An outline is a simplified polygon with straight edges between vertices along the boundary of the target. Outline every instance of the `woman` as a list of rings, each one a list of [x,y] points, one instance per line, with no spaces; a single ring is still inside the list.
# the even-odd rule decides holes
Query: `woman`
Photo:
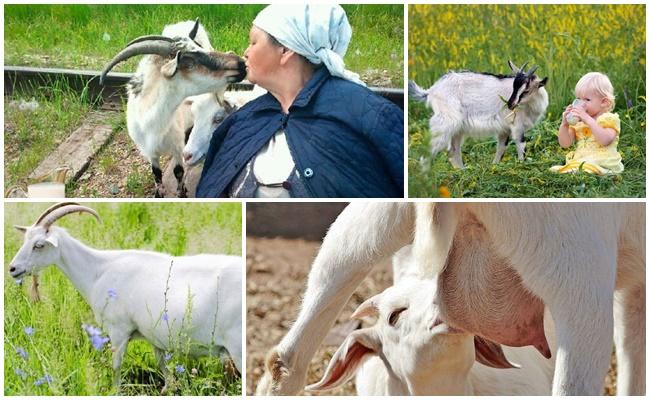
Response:
[[[403,197],[403,113],[401,109],[367,89],[357,74],[345,69],[343,58],[351,37],[351,29],[344,11],[340,6],[322,5],[270,5],[260,12],[254,21],[250,33],[250,43],[245,53],[249,81],[267,89],[268,93],[250,102],[223,122],[213,135],[197,191],[198,197]]]

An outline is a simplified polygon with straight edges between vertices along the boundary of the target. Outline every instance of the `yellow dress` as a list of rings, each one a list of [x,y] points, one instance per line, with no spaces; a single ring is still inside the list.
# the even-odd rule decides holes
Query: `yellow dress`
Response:
[[[616,130],[616,136],[612,142],[607,146],[603,146],[598,143],[592,135],[590,128],[582,121],[570,127],[575,130],[576,142],[576,150],[568,153],[566,157],[566,164],[562,166],[554,166],[550,168],[552,172],[569,173],[581,170],[586,172],[600,175],[621,173],[624,169],[621,156],[617,150],[620,133],[620,120],[617,114],[608,112],[597,117],[596,121],[598,125],[604,128],[610,128]]]

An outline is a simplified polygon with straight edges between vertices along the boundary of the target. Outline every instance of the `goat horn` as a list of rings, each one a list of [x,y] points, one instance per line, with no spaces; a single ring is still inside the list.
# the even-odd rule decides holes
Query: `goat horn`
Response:
[[[135,39],[128,43],[125,47],[125,48],[130,46],[136,43],[139,43],[144,41],[157,40],[166,41],[172,43],[175,41],[171,38],[166,36],[158,35],[148,35],[146,36],[142,36]]]
[[[78,212],[87,212],[91,214],[101,223],[101,220],[99,216],[96,211],[88,207],[83,206],[79,205],[67,205],[57,209],[52,212],[43,219],[40,224],[43,228],[44,227],[47,231],[51,225],[59,219],[64,216],[71,213]]]
[[[527,74],[528,76],[532,76],[534,72],[538,69],[538,66],[535,66],[531,68],[532,69],[527,72]]]
[[[195,23],[192,29],[189,34],[189,38],[193,40],[194,40],[198,30],[200,24],[198,16],[195,21]]]
[[[34,226],[39,225],[42,220],[50,213],[55,210],[62,207],[72,205],[79,205],[79,203],[73,202],[62,202],[53,205],[47,209],[42,213],[34,224]]]
[[[528,63],[527,61],[526,63],[521,66],[520,71],[522,71],[522,73],[525,69]]]
[[[172,39],[171,41],[167,39],[157,39],[137,42],[125,48],[112,59],[106,66],[102,72],[100,78],[100,84],[103,85],[107,74],[115,65],[136,55],[153,54],[164,56],[168,56],[173,52]]]

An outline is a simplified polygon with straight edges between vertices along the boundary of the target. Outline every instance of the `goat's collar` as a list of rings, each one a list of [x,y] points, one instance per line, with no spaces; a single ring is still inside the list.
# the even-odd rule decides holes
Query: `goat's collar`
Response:
[[[303,107],[310,103],[312,98],[318,90],[331,76],[331,75],[327,68],[322,67],[315,70],[313,75],[301,90],[292,104],[290,108],[297,107]],[[259,98],[252,109],[252,111],[267,110],[276,110],[281,111],[281,106],[279,102],[271,93],[267,93]]]

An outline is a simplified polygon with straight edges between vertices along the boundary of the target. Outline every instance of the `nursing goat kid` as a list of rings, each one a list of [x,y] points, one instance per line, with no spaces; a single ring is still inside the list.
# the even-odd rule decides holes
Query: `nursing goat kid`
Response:
[[[551,395],[554,359],[546,359],[536,349],[529,347],[501,347],[483,338],[474,336],[446,322],[440,308],[437,304],[438,280],[419,280],[410,245],[406,246],[393,257],[395,285],[367,300],[357,308],[351,317],[377,316],[376,323],[371,327],[352,332],[334,354],[321,381],[305,389],[321,391],[331,389],[343,384],[356,373],[357,395]],[[554,330],[550,314],[545,314],[545,332],[554,353]],[[486,261],[492,264],[490,270],[501,269],[499,257]]]
[[[61,217],[76,212],[87,212],[99,220],[99,216],[93,209],[73,203],[62,203],[47,209],[31,227],[15,227],[24,234],[24,242],[9,266],[10,275],[17,279],[29,274],[33,274],[54,263],[69,279],[92,309],[98,323],[106,329],[112,345],[113,355],[114,383],[119,387],[122,360],[130,338],[143,337],[153,346],[160,367],[165,375],[167,385],[169,376],[164,358],[165,352],[175,350],[181,336],[190,340],[189,356],[221,356],[222,360],[231,357],[238,371],[242,372],[242,258],[237,256],[203,254],[194,256],[174,257],[161,253],[133,250],[96,250],[85,245],[71,236],[66,230],[52,225]]]
[[[465,137],[481,137],[497,136],[497,148],[494,163],[500,163],[510,138],[515,142],[519,161],[524,159],[525,142],[524,134],[544,116],[548,103],[548,95],[544,87],[548,78],[539,79],[535,73],[537,66],[525,72],[526,64],[518,69],[510,60],[508,63],[514,74],[509,76],[470,72],[450,72],[441,77],[430,89],[424,90],[413,81],[409,81],[409,96],[430,106],[434,113],[429,124],[432,136],[431,143],[431,151],[434,156],[441,150],[448,150],[449,162],[456,168],[463,168],[461,147]]]
[[[332,225],[312,266],[299,315],[286,336],[267,355],[264,373],[256,389],[257,394],[295,394],[304,388],[307,368],[319,345],[353,292],[374,266],[413,241],[420,279],[432,279],[440,273],[443,278],[438,284],[436,300],[444,321],[455,328],[497,344],[518,347],[531,345],[547,358],[552,352],[544,332],[544,308],[548,309],[554,321],[557,344],[553,389],[555,395],[601,395],[611,355],[613,336],[616,346],[619,395],[645,394],[645,207],[643,203],[422,203],[355,203],[348,206]],[[507,266],[496,280],[486,267],[485,257],[472,256],[478,251],[505,260]],[[474,236],[465,235],[469,228]]]
[[[193,126],[189,106],[181,106],[187,97],[208,93],[216,93],[218,97],[222,96],[228,84],[241,81],[246,75],[244,59],[231,53],[214,52],[206,33],[198,18],[195,22],[187,21],[165,27],[161,35],[139,37],[131,42],[104,68],[100,80],[103,83],[107,74],[117,64],[137,55],[145,55],[140,62],[136,72],[127,87],[128,94],[127,109],[127,125],[129,134],[145,157],[150,161],[156,185],[155,197],[164,197],[165,193],[162,182],[162,171],[160,167],[160,156],[171,155],[174,168],[174,174],[178,182],[177,192],[180,197],[186,197],[186,191],[183,180],[184,172],[182,152],[185,141],[185,132]]]

